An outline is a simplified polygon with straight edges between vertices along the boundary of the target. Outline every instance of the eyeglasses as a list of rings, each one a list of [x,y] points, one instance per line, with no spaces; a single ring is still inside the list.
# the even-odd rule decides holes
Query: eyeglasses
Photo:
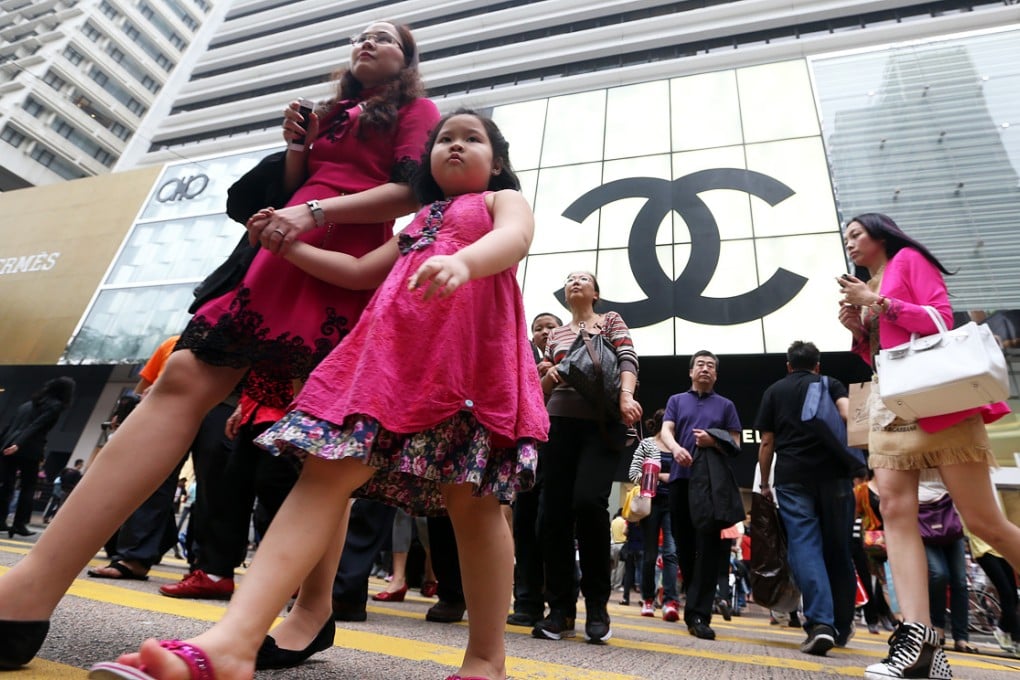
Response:
[[[585,275],[581,275],[577,276],[572,276],[567,278],[565,282],[568,285],[575,282],[582,283],[592,283],[592,277]]]
[[[373,42],[376,46],[384,46],[395,45],[403,51],[403,47],[397,38],[389,33],[381,32],[377,33],[363,33],[350,39],[352,46],[359,47],[369,41]]]

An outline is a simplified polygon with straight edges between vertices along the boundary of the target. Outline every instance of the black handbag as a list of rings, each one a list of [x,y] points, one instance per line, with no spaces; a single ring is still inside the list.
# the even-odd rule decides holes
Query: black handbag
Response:
[[[226,212],[231,219],[244,225],[250,217],[263,208],[268,207],[280,208],[287,204],[293,192],[287,192],[284,187],[285,159],[286,151],[279,151],[268,155],[236,181],[227,191]]]
[[[619,397],[621,384],[619,364],[615,349],[609,341],[601,334],[592,334],[582,328],[564,357],[556,367],[557,371],[564,381],[597,409],[599,413],[613,421],[620,420]]]
[[[250,245],[247,234],[244,234],[227,259],[211,273],[194,289],[193,294],[195,298],[189,307],[188,312],[193,314],[204,304],[233,290],[241,283],[261,245]]]

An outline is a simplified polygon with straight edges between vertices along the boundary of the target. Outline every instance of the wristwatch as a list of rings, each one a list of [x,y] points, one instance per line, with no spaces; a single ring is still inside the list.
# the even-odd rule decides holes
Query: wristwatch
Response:
[[[320,227],[324,226],[326,222],[325,217],[325,213],[318,200],[313,199],[306,202],[306,204],[311,212],[316,226]]]

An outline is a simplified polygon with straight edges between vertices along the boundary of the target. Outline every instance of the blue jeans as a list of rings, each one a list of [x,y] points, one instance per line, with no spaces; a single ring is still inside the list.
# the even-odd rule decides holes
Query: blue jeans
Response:
[[[655,596],[655,571],[656,561],[659,554],[659,533],[661,529],[663,539],[661,549],[663,560],[662,580],[663,590],[663,602],[678,601],[677,584],[678,560],[672,532],[668,499],[657,496],[652,499],[651,513],[639,523],[643,533],[643,544],[645,548],[642,569],[641,588],[643,600],[652,600]]]
[[[837,641],[843,641],[849,633],[854,618],[856,581],[850,546],[854,516],[854,504],[851,479],[830,479],[807,483],[779,484],[775,489],[779,510],[788,538],[788,558],[795,581],[802,592],[806,631],[815,625],[823,624],[833,627],[837,633]]]
[[[946,621],[946,589],[948,584],[952,638],[957,641],[968,641],[968,617],[969,605],[964,541],[961,537],[949,545],[941,546],[925,545],[928,567],[928,585],[931,621],[934,627],[944,630]]]

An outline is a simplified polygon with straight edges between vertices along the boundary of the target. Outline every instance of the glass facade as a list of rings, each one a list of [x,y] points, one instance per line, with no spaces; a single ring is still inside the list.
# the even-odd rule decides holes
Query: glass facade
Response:
[[[837,276],[847,269],[839,225],[852,215],[870,210],[888,213],[959,273],[948,280],[957,310],[1007,310],[1020,308],[1019,247],[1013,235],[1020,213],[1017,169],[1020,151],[1020,30],[1011,30],[862,52],[759,65],[497,106],[490,112],[511,144],[511,156],[537,220],[530,256],[517,268],[528,315],[551,312],[567,317],[561,290],[569,272],[588,269],[599,278],[603,309],[618,310],[631,327],[640,356],[683,356],[705,347],[722,354],[782,354],[793,339],[811,339],[824,351],[846,351],[850,337],[836,320]],[[222,213],[227,187],[268,151],[262,150],[166,167],[64,359],[73,362],[142,361],[161,340],[184,327],[191,289],[226,256],[243,232]]]
[[[133,228],[128,235],[63,359],[64,363],[115,363],[144,361],[164,338],[180,332],[190,319],[187,309],[193,299],[192,292],[196,285],[225,259],[245,232],[242,226],[230,220],[224,213],[227,190],[232,183],[271,150],[258,150],[195,162],[168,165],[163,171]]]

